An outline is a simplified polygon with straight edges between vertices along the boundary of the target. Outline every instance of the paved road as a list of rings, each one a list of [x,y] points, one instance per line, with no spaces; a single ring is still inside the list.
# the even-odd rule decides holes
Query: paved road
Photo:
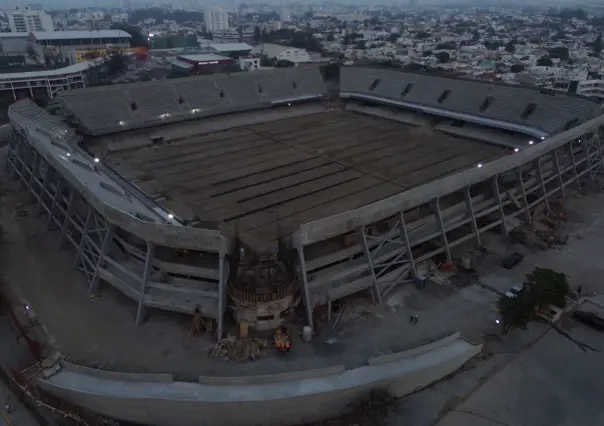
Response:
[[[564,321],[571,336],[602,351],[585,353],[573,343],[544,324],[532,324],[527,331],[514,331],[499,341],[491,341],[486,345],[493,354],[484,359],[472,361],[465,369],[451,378],[404,400],[401,405],[401,415],[391,419],[388,426],[551,426],[604,425],[604,406],[601,401],[604,390],[604,335],[573,321]],[[567,274],[572,287],[582,286],[585,296],[604,295],[604,264],[599,253],[604,242],[604,222],[601,207],[604,202],[604,193],[577,196],[565,202],[572,215],[565,228],[570,237],[568,245],[551,250],[528,253],[522,263],[510,271],[498,267],[480,274],[480,285],[471,286],[460,291],[464,297],[480,306],[493,305],[494,298],[485,297],[485,291],[491,290],[491,295],[506,290],[536,266],[548,267]],[[490,252],[497,251],[489,246]]]
[[[0,376],[0,426],[39,426],[39,424],[30,412],[24,407],[10,390]],[[0,355],[0,364],[2,368],[8,364],[22,356],[24,348],[16,342],[5,317],[0,316]],[[7,410],[7,403],[9,408]]]

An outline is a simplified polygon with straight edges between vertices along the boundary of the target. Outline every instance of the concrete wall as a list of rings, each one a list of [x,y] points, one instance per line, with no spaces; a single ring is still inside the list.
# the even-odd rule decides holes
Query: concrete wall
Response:
[[[0,125],[0,147],[7,145],[9,142],[10,137],[12,132],[12,126],[9,124],[3,124],[5,125]]]
[[[236,426],[255,424],[266,426],[289,424],[315,420],[336,415],[352,401],[361,398],[374,388],[387,387],[400,397],[424,387],[456,370],[480,351],[481,347],[470,344],[455,334],[432,344],[380,360],[374,358],[368,366],[344,371],[342,366],[331,367],[324,370],[311,370],[271,376],[220,378],[200,378],[199,383],[167,382],[162,374],[156,379],[147,375],[128,375],[120,380],[116,373],[96,370],[92,373],[67,365],[57,374],[39,383],[47,391],[100,414],[127,421],[168,426]]]

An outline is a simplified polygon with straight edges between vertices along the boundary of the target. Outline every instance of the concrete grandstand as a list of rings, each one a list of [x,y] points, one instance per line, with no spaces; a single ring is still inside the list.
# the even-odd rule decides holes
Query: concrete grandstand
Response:
[[[58,230],[60,246],[74,246],[74,265],[84,273],[91,294],[106,282],[131,299],[136,324],[143,322],[146,307],[192,315],[196,309],[216,322],[218,339],[227,332],[226,313],[240,293],[233,286],[239,263],[251,255],[287,254],[282,262],[293,264],[293,284],[253,300],[264,309],[252,323],[272,327],[300,293],[307,324],[313,325],[313,310],[355,293],[367,292],[377,304],[395,287],[419,275],[417,266],[429,259],[453,260],[456,247],[468,241],[481,246],[481,235],[493,229],[507,236],[516,217],[530,223],[532,207],[564,195],[569,186],[579,187],[602,170],[603,117],[600,105],[578,96],[383,69],[342,67],[340,100],[327,99],[326,88],[317,67],[298,67],[277,70],[72,90],[59,93],[60,115],[54,116],[27,99],[11,105],[9,114],[13,128],[6,170],[26,187],[36,199],[36,213],[45,213],[47,230]],[[299,402],[288,404],[287,420],[300,421],[315,406],[317,416],[332,413],[324,397],[351,388],[366,387],[393,372],[388,365],[360,371],[338,368],[308,376],[222,382],[201,377],[195,391],[165,374],[153,384],[120,386],[81,379],[101,375],[74,365],[46,384],[50,390],[97,412],[136,422],[159,424],[196,424],[197,414],[213,419],[204,424],[238,425],[263,403],[267,413],[284,394]],[[456,347],[455,358],[443,349],[436,362],[458,367],[475,348],[459,341],[457,335],[440,345]],[[239,404],[227,417],[215,401]],[[222,390],[231,385],[239,390],[222,399]],[[269,414],[265,424],[281,424],[279,416]],[[312,379],[314,386],[301,386],[300,381]],[[115,380],[132,381],[113,371]],[[184,418],[178,403],[187,402]],[[103,387],[103,397],[89,396]],[[395,374],[409,374],[406,366]],[[402,393],[415,390],[407,385]]]

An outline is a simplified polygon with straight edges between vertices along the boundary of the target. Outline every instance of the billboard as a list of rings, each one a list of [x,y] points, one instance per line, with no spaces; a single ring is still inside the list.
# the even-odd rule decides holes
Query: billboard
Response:
[[[134,54],[137,58],[142,59],[146,58],[148,54],[148,49],[143,47],[137,47],[133,48],[111,48],[95,49],[77,50],[73,51],[73,59],[74,63],[92,60],[110,55],[118,52],[127,55]]]

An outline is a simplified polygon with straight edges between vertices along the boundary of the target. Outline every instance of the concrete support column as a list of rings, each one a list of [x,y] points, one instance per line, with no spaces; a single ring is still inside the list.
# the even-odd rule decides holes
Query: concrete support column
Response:
[[[508,233],[505,214],[501,197],[499,185],[499,175],[495,175],[492,179],[492,189],[493,195],[498,206],[498,209],[501,222],[501,231],[503,235],[507,237]]]
[[[522,207],[522,211],[523,211],[526,223],[530,224],[532,220],[529,208],[523,176],[521,171],[517,169],[516,176],[517,186],[521,197]]]
[[[310,293],[307,276],[303,247],[297,247],[299,266],[300,276],[302,283],[302,292],[306,309],[308,325],[314,330],[313,318],[312,314],[313,310],[312,302],[310,297]]]
[[[581,189],[581,187],[578,174],[577,167],[576,159],[574,153],[574,141],[570,142],[567,146],[568,155],[571,161],[573,174],[576,186],[579,191]]]
[[[564,183],[560,166],[560,162],[558,152],[555,148],[552,153],[553,160],[555,172],[556,172],[558,184],[559,185],[562,197],[566,197]]]
[[[43,206],[43,200],[50,177],[51,171],[50,167],[47,163],[44,175],[42,179],[42,183],[40,186],[40,190],[38,196],[38,200],[36,208],[35,215],[38,216],[41,212],[41,210]]]
[[[225,266],[226,258],[225,254],[221,251],[219,255],[218,275],[219,273],[218,282],[218,301],[217,324],[217,338],[218,340],[222,339],[223,333],[224,324],[225,302],[226,290],[227,282],[226,270]]]
[[[438,228],[441,234],[441,237],[447,259],[450,262],[452,259],[446,231],[441,212],[439,198],[435,198],[432,202],[432,207],[436,222]]]
[[[62,197],[62,191],[64,182],[63,181],[62,177],[60,177],[58,181],[57,185],[55,189],[55,192],[51,206],[48,213],[49,216],[47,224],[47,230],[49,231],[52,229],[53,225],[53,216],[56,206],[57,203],[60,197]]]
[[[72,268],[74,269],[77,268],[82,256],[82,252],[85,240],[87,236],[88,229],[92,220],[93,211],[92,207],[88,204],[88,210],[85,222],[82,228],[80,240]]]
[[[361,234],[363,249],[367,260],[369,272],[371,273],[373,286],[374,291],[372,295],[373,303],[381,304],[381,296],[377,277],[374,268],[373,260],[369,246],[366,231],[367,233],[367,226],[363,226],[357,231]],[[381,247],[381,243],[380,245],[377,247]]]
[[[592,135],[588,135],[590,136],[585,136],[580,140],[584,154],[586,167],[590,180],[593,181],[594,179],[594,174],[592,168],[592,161],[590,153],[590,145],[587,140],[587,138],[592,138]]]
[[[543,197],[543,201],[547,212],[550,212],[550,208],[547,189],[545,183],[541,161],[541,156],[534,161],[534,166],[537,171],[537,177],[539,181],[540,186]]]
[[[70,192],[67,209],[65,213],[65,217],[61,229],[58,246],[59,250],[63,247],[70,221],[71,221],[71,216],[73,212],[76,205],[76,191],[73,189],[71,189]]]
[[[410,241],[406,224],[404,217],[404,212],[400,212],[399,216],[400,238],[404,241],[406,248],[407,254],[411,267],[412,272],[414,277],[417,277],[417,271],[415,262],[412,251],[412,246]]]
[[[471,221],[471,225],[475,238],[477,246],[481,246],[480,233],[477,225],[476,218],[472,201],[471,190],[470,186],[467,186],[465,190],[465,195],[466,211]]]
[[[115,226],[111,224],[108,224],[107,229],[100,248],[99,257],[95,269],[93,277],[90,282],[89,294],[92,294],[98,290],[98,284],[100,280],[99,269],[104,266],[105,262],[105,257],[108,250],[111,242],[113,239],[115,230]]]
[[[136,315],[135,324],[138,328],[144,317],[144,299],[147,288],[148,281],[153,265],[153,260],[155,252],[155,244],[147,241],[147,249],[144,268],[142,276],[140,279],[139,298],[137,310]]]

